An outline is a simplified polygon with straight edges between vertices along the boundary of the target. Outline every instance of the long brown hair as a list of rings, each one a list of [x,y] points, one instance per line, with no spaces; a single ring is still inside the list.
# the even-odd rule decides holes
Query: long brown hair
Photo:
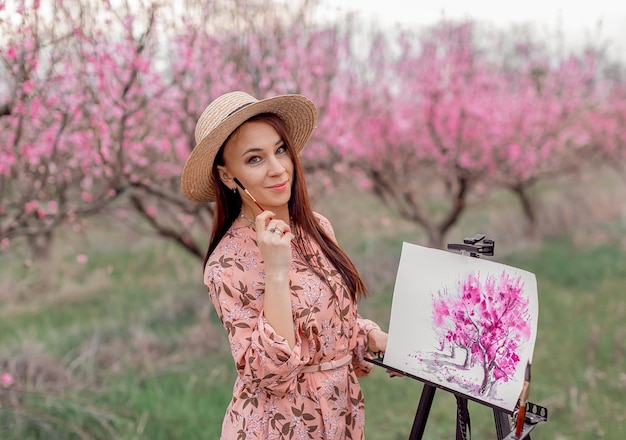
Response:
[[[294,150],[284,122],[280,117],[272,113],[263,113],[250,118],[245,122],[256,121],[265,122],[274,128],[285,144],[294,166],[292,194],[288,203],[289,215],[296,233],[295,244],[296,248],[302,255],[306,263],[315,273],[324,278],[321,269],[311,264],[311,259],[305,256],[310,253],[303,238],[307,236],[318,244],[324,254],[341,275],[354,301],[360,297],[368,294],[367,289],[356,268],[345,252],[324,230],[315,217],[307,192],[303,170],[298,156]],[[218,165],[224,165],[223,152],[226,144],[237,130],[235,130],[223,144],[215,157],[212,169],[212,177],[216,183],[216,189],[217,195],[211,237],[204,263],[204,268],[210,256],[240,213],[242,205],[242,201],[238,193],[232,191],[219,179]]]

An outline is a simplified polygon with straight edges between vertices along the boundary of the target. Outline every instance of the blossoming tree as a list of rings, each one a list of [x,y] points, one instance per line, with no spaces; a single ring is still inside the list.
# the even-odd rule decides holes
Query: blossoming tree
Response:
[[[623,94],[595,94],[602,79],[595,58],[570,58],[557,65],[548,65],[540,50],[530,45],[508,51],[506,59],[498,59],[499,44],[480,41],[473,23],[439,23],[422,34],[405,30],[396,40],[382,33],[375,36],[366,58],[355,46],[353,21],[343,20],[321,24],[315,20],[316,1],[304,0],[272,9],[272,0],[238,0],[231,2],[184,1],[184,15],[176,5],[152,0],[119,3],[72,0],[0,3],[0,75],[0,249],[6,248],[15,237],[26,237],[39,255],[44,253],[57,227],[68,222],[81,229],[86,217],[106,211],[113,222],[127,223],[140,218],[143,231],[171,239],[199,258],[203,257],[213,206],[188,203],[179,192],[181,166],[194,145],[194,123],[208,102],[226,91],[240,88],[260,98],[283,93],[304,93],[319,106],[319,122],[309,146],[302,154],[313,192],[319,191],[341,175],[357,180],[404,217],[424,228],[430,245],[441,246],[446,233],[462,218],[472,195],[505,185],[526,200],[529,187],[542,178],[562,172],[576,154],[591,148],[604,148],[604,157],[624,157],[615,153],[624,149],[618,126],[625,108]]]
[[[591,147],[583,122],[590,110],[603,105],[596,92],[604,80],[599,71],[599,59],[591,52],[554,61],[550,60],[544,47],[535,42],[515,41],[513,48],[504,50],[503,36],[480,33],[473,22],[442,22],[421,34],[405,30],[394,42],[383,36],[374,40],[368,60],[369,69],[374,70],[361,86],[368,93],[352,107],[352,113],[358,115],[353,136],[343,149],[354,167],[363,171],[374,193],[399,214],[424,228],[430,246],[441,247],[446,233],[456,224],[467,208],[472,196],[487,195],[494,187],[508,188],[518,196],[528,219],[533,223],[536,213],[528,190],[537,182],[560,175],[583,163],[578,158]]]
[[[261,97],[283,93],[306,93],[319,104],[322,120],[339,70],[345,67],[348,29],[307,26],[309,1],[283,16],[255,1],[255,9],[243,8],[247,15],[232,12],[237,6],[187,1],[187,15],[177,14],[156,1],[112,6],[109,2],[71,2],[48,4],[56,20],[45,19],[51,13],[36,2],[32,5],[20,4],[13,10],[0,13],[0,24],[7,35],[13,36],[1,51],[7,80],[0,96],[2,138],[0,160],[0,239],[5,248],[13,237],[26,236],[39,243],[35,251],[43,255],[56,226],[69,221],[79,228],[81,218],[107,210],[115,213],[114,221],[130,222],[138,212],[148,230],[175,241],[197,257],[204,256],[206,230],[210,229],[212,206],[189,203],[180,195],[179,178],[183,162],[194,145],[194,124],[204,107],[221,93],[240,88]],[[299,27],[292,26],[287,18],[299,18]],[[256,25],[260,12],[265,20]]]
[[[446,290],[433,293],[432,319],[442,352],[448,350],[451,358],[455,358],[455,349],[461,349],[464,353],[464,360],[455,367],[461,370],[468,370],[477,366],[482,373],[482,379],[477,383],[460,383],[485,396],[499,382],[507,382],[516,369],[520,360],[519,353],[520,347],[529,340],[531,329],[528,306],[530,301],[524,294],[524,285],[519,276],[515,277],[503,271],[499,277],[488,275],[482,279],[480,274],[471,274],[459,283],[458,289],[454,291]]]

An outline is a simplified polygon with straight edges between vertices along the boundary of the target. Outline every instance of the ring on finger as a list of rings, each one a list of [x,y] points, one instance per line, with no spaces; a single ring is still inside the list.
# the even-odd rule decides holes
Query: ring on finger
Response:
[[[273,233],[274,232],[276,232],[281,234],[282,235],[285,233],[279,229],[274,229]]]
[[[277,229],[274,227],[273,227],[269,229],[269,232],[273,233],[276,232]]]

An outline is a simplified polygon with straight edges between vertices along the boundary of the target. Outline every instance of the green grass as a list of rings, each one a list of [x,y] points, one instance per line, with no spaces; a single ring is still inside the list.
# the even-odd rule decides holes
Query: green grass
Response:
[[[25,265],[26,256],[21,249],[0,255],[0,373],[12,368],[17,372],[19,360],[31,366],[24,382],[32,392],[62,392],[62,399],[40,399],[17,393],[28,408],[61,416],[93,434],[93,438],[112,438],[97,421],[104,419],[119,439],[217,439],[235,378],[233,362],[226,345],[226,337],[208,303],[200,277],[200,262],[169,244],[97,226],[86,239],[65,235],[50,260]],[[595,246],[563,237],[511,250],[497,249],[494,260],[524,268],[537,274],[540,302],[539,327],[534,359],[530,400],[550,409],[549,422],[538,426],[532,438],[569,439],[626,439],[626,251],[621,243],[608,240]],[[327,204],[327,215],[335,225],[340,241],[354,258],[373,293],[359,304],[361,313],[387,327],[401,241],[420,243],[423,237],[413,225],[398,221],[390,228],[385,209],[370,200],[345,213],[341,201]],[[383,369],[376,367],[370,376],[361,380],[366,400],[366,439],[371,440],[405,439],[409,436],[423,384],[408,378],[389,378]],[[437,390],[426,428],[425,439],[454,438],[455,404],[452,394]],[[495,438],[493,415],[489,408],[470,402],[473,438]],[[31,425],[27,431],[0,430],[0,436],[9,440],[47,438],[40,427]],[[465,220],[469,230],[479,223],[485,214],[481,212]],[[13,419],[5,404],[0,412],[0,422]],[[75,254],[86,253],[90,260],[84,265],[76,263]],[[76,433],[58,438],[81,438]],[[75,399],[84,405],[70,405]],[[8,395],[0,390],[0,400]]]
[[[111,378],[107,383],[114,404],[119,407],[126,408],[128,413],[134,415],[133,419],[142,422],[136,424],[134,430],[138,437],[153,440],[165,440],[177,438],[195,439],[208,438],[218,438],[225,407],[231,396],[235,375],[233,364],[229,354],[223,352],[213,354],[207,359],[190,359],[185,365],[148,374],[139,374],[135,371],[130,371],[119,377]]]
[[[551,242],[534,253],[514,259],[513,262],[537,273],[540,290],[540,312],[537,344],[534,361],[533,396],[552,410],[550,423],[541,430],[570,438],[623,438],[626,434],[625,396],[626,386],[626,300],[624,293],[626,285],[626,251],[616,246],[604,245],[596,247],[577,248],[565,239]]]

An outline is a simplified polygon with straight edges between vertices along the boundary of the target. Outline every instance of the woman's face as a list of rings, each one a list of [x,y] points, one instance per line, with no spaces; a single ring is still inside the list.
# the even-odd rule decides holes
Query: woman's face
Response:
[[[220,177],[223,183],[231,189],[237,187],[233,179],[237,178],[264,209],[273,211],[278,215],[284,214],[288,215],[288,208],[287,204],[291,196],[294,166],[285,144],[275,129],[267,123],[262,121],[251,121],[243,124],[231,137],[225,146],[223,153],[224,165],[218,167]],[[255,216],[260,213],[253,201],[238,188],[242,197],[245,212]]]

